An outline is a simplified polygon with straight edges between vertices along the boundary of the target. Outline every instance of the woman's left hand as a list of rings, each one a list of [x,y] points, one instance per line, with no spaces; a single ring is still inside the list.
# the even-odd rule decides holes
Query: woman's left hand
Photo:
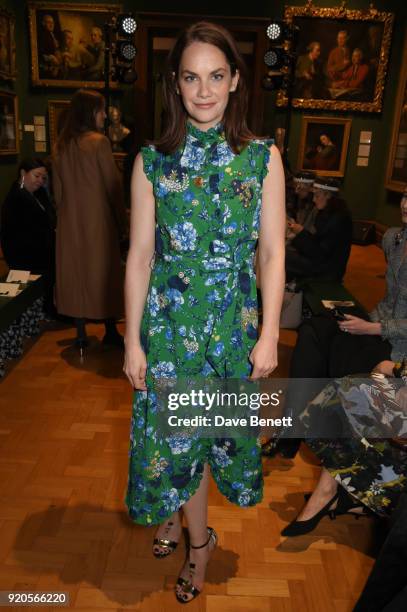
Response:
[[[249,362],[254,366],[251,374],[251,379],[264,378],[271,374],[278,365],[277,352],[277,340],[272,340],[260,337],[260,338],[255,345],[249,357]]]
[[[381,335],[381,323],[374,323],[351,315],[345,314],[346,320],[338,322],[338,324],[341,330],[342,331],[357,335]]]

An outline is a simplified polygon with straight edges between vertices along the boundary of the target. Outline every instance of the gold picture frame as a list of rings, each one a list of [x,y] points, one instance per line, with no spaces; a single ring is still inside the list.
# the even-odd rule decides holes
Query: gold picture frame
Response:
[[[341,111],[381,112],[393,26],[394,14],[380,11],[372,7],[362,10],[350,10],[345,8],[345,3],[336,8],[322,8],[313,6],[312,1],[308,0],[305,6],[286,6],[284,16],[286,21],[299,27],[292,102],[293,107],[308,109],[317,109]],[[288,99],[285,91],[279,90],[277,95],[276,106],[287,106]]]
[[[0,78],[7,80],[16,80],[16,55],[15,32],[15,18],[10,12],[0,7]]]
[[[346,161],[352,120],[345,118],[302,116],[301,132],[297,165],[297,171],[308,170],[313,170],[318,176],[343,177],[345,173]]]
[[[70,100],[48,100],[48,116],[49,128],[50,150],[52,152],[55,146],[64,118],[64,114],[66,114],[70,104]]]
[[[407,184],[407,32],[405,35],[403,56],[399,78],[399,82],[396,99],[391,141],[385,180],[385,187],[390,190],[398,192],[403,192]]]
[[[44,2],[28,2],[28,9],[31,57],[31,78],[33,86],[45,86],[71,88],[90,87],[96,89],[104,87],[103,73],[104,63],[104,51],[103,28],[104,23],[112,17],[123,10],[121,5],[115,4],[88,4]],[[92,30],[98,30],[98,41],[94,42],[90,39]],[[111,82],[109,87],[116,88],[117,82]]]
[[[18,100],[17,95],[11,92],[0,90],[0,156],[9,155],[17,155],[20,149],[19,136],[18,109]]]

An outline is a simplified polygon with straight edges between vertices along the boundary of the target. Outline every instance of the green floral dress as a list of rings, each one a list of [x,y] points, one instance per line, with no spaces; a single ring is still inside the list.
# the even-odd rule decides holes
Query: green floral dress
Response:
[[[257,298],[253,260],[259,229],[263,180],[267,173],[270,141],[254,140],[236,156],[228,145],[221,124],[204,132],[188,123],[185,146],[174,154],[166,156],[150,146],[142,149],[145,174],[152,184],[156,202],[156,237],[155,258],[141,328],[141,340],[147,356],[147,392],[135,391],[132,416],[128,488],[126,500],[132,520],[144,524],[160,524],[191,497],[199,486],[205,463],[209,464],[218,489],[231,501],[241,506],[253,505],[261,501],[263,484],[259,442],[254,438],[220,439],[173,435],[164,438],[158,434],[157,399],[153,384],[155,380],[190,376],[208,378],[245,378],[251,371],[249,355],[257,339]]]

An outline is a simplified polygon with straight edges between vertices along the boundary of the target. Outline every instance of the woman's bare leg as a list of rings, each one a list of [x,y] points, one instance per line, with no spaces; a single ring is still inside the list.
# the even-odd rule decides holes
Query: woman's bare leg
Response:
[[[208,541],[207,520],[208,498],[209,470],[209,466],[205,464],[203,474],[199,488],[193,496],[182,506],[187,523],[190,539],[190,544],[194,546],[200,546]],[[194,586],[200,590],[203,588],[206,566],[214,546],[212,538],[206,547],[198,549],[190,549],[188,558],[180,575],[184,580],[190,580],[189,562],[195,564],[195,569],[192,580]],[[177,591],[182,593],[182,587],[177,586]],[[186,599],[192,599],[191,595],[187,592]]]
[[[311,518],[323,508],[336,493],[338,488],[338,484],[325,468],[322,468],[320,478],[310,498],[298,516],[296,520],[304,521]],[[332,509],[336,507],[337,502],[335,501],[332,505]]]

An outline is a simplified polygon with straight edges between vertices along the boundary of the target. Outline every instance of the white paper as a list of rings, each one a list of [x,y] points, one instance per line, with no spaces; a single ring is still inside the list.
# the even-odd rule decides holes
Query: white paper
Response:
[[[35,125],[34,133],[34,137],[35,141],[46,141],[46,132],[45,125]]]
[[[34,125],[45,125],[45,116],[34,116]]]
[[[27,132],[34,132],[34,125],[25,124],[24,127],[24,131]]]
[[[351,307],[355,306],[355,302],[348,300],[321,300],[322,304],[325,308],[330,309],[345,307]]]
[[[6,283],[0,283],[0,298],[3,297],[15,297],[20,292],[19,290],[19,286],[18,284]]]
[[[7,283],[27,283],[29,279],[30,275],[30,271],[14,270],[10,270],[6,280]]]
[[[30,274],[29,279],[29,281],[35,281],[39,279],[40,277],[41,279],[41,275],[37,274]]]
[[[366,167],[368,166],[369,158],[367,157],[358,157],[357,160],[356,166]]]
[[[370,153],[370,145],[368,144],[361,144],[359,145],[358,156],[363,157],[369,157]]]
[[[360,134],[360,143],[369,144],[371,143],[372,136],[372,132],[370,131],[361,131]]]

